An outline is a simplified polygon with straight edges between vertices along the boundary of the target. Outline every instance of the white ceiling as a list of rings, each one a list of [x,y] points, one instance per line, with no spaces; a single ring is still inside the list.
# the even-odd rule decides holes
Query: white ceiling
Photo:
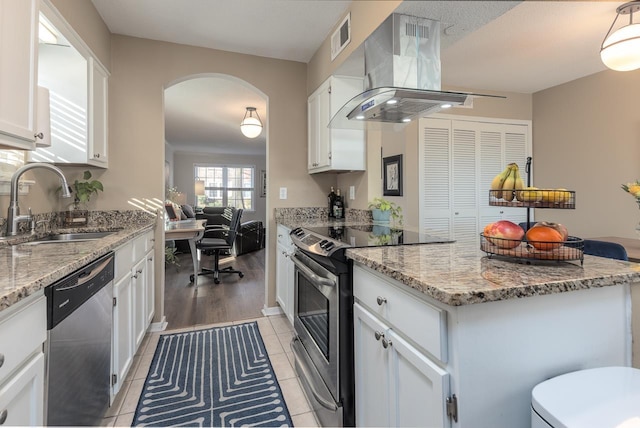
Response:
[[[600,45],[615,16],[615,9],[621,2],[599,1],[404,1],[396,11],[442,21],[441,52],[443,86],[471,88],[478,91],[487,90],[532,93],[606,69],[598,58]],[[92,0],[112,33],[295,61],[308,62],[348,8],[350,1],[284,0]],[[207,78],[200,81],[185,82],[167,90],[165,101],[167,115],[166,126],[167,141],[174,145],[194,149],[199,146],[237,148],[246,143],[248,152],[255,152],[257,146],[264,148],[265,132],[257,140],[248,140],[239,133],[239,125],[246,106],[256,106],[264,123],[267,114],[265,101],[239,82],[220,78]]]

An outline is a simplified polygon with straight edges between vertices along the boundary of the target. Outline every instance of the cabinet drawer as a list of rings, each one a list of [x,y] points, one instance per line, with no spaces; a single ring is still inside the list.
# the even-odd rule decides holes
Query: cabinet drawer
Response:
[[[291,241],[290,236],[289,234],[291,230],[285,226],[278,224],[277,227],[277,243],[284,246],[285,248],[289,250],[293,245]]]
[[[147,246],[148,238],[147,234],[144,234],[133,239],[133,257],[130,263],[135,263],[139,261],[143,257],[144,257],[147,251]]]
[[[154,248],[155,238],[154,231],[152,230],[153,231],[149,231],[144,234],[145,238],[145,253]]]
[[[442,362],[447,362],[447,357],[446,311],[436,307],[411,295],[407,292],[401,289],[402,285],[391,279],[386,279],[360,267],[355,266],[353,274],[354,297],[361,303],[386,322],[399,334],[409,339]]]
[[[42,296],[35,301],[21,308],[0,322],[0,358],[3,362],[0,367],[0,384],[5,381],[10,374],[16,369],[36,350],[42,351],[42,345],[46,339],[46,317],[47,313],[46,304],[46,298]]]
[[[115,273],[114,273],[116,281],[120,279],[126,275],[130,275],[133,262],[133,242],[130,241],[117,249],[115,252]]]

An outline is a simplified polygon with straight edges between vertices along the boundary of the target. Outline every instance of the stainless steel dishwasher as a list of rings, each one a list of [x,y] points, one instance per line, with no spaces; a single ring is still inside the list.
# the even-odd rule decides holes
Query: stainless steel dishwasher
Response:
[[[46,409],[45,424],[49,426],[86,426],[99,424],[110,403],[111,343],[112,327],[114,260],[113,253],[109,253],[46,288],[48,332],[46,346]]]

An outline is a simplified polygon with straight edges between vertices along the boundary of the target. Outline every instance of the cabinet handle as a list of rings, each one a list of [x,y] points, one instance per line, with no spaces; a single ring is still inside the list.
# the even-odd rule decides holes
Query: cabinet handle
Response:
[[[387,299],[383,297],[379,296],[378,296],[376,300],[378,305],[381,306],[386,303],[387,303]]]
[[[5,358],[4,354],[0,353],[0,367],[2,367],[4,363],[5,359]]]
[[[41,132],[36,134],[33,136],[37,139],[42,139],[40,140],[44,139],[44,134]]]
[[[132,278],[138,279],[136,278],[138,278],[138,274],[134,274],[133,276],[132,274]]]
[[[100,156],[100,154],[95,154],[94,156],[95,158],[99,158]]]
[[[455,215],[459,215],[459,212],[454,212]]]
[[[377,331],[375,331],[374,335],[377,341],[378,341],[382,338],[384,338],[384,333]]]
[[[153,261],[153,257],[150,257],[146,260],[150,261]]]
[[[139,269],[135,271],[139,274],[140,274],[144,271],[141,269]]]
[[[386,349],[391,346],[392,346],[392,341],[385,338],[383,338],[382,341],[382,346]]]
[[[1,412],[0,413],[0,425],[2,425],[6,422],[8,415],[8,411],[9,410],[5,409]]]

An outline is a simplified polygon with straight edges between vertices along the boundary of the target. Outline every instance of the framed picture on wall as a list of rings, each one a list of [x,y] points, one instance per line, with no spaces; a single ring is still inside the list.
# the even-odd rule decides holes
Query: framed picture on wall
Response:
[[[383,196],[403,196],[402,167],[402,155],[396,155],[384,158],[383,159]]]

